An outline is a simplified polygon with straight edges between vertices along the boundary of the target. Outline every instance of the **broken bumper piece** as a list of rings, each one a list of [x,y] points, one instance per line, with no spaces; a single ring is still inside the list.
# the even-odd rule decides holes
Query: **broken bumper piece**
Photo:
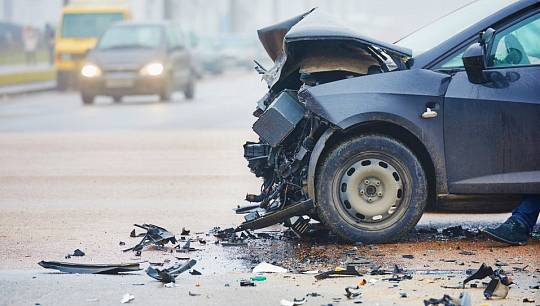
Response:
[[[310,210],[314,208],[312,200],[307,200],[301,202],[289,205],[282,209],[276,211],[272,211],[262,215],[257,211],[243,211],[248,214],[246,216],[246,221],[237,227],[235,231],[254,230],[259,229],[279,223],[283,222],[287,220],[292,217],[298,216],[302,216],[308,214]],[[252,217],[254,212],[256,213],[256,217]]]
[[[67,273],[88,274],[115,274],[127,272],[133,272],[141,270],[139,263],[113,264],[83,264],[62,262],[50,261],[42,261],[37,263],[44,268],[48,269],[52,269]]]

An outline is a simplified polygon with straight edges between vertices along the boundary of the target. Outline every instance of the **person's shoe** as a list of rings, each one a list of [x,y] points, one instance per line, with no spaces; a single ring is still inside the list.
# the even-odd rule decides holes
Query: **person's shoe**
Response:
[[[504,223],[499,226],[495,228],[488,228],[483,231],[488,237],[494,240],[504,243],[512,245],[526,245],[528,240],[529,231],[527,225],[517,219],[513,217],[509,217]]]

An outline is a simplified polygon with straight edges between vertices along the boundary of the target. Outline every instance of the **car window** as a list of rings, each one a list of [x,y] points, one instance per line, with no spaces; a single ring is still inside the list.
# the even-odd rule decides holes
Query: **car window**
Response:
[[[462,59],[463,53],[464,55],[464,50],[460,50],[455,54],[441,64],[438,68],[446,69],[459,68],[463,68],[464,66]]]
[[[110,49],[133,48],[158,48],[161,44],[161,31],[159,27],[155,26],[138,26],[113,26],[103,34],[97,46],[98,49]]]
[[[487,64],[488,67],[505,67],[525,65],[536,65],[540,64],[540,13],[538,13],[514,24],[500,32],[496,32],[488,59]]]
[[[183,44],[181,38],[175,30],[169,27],[167,29],[167,36],[169,48],[175,49],[173,48],[183,47]]]

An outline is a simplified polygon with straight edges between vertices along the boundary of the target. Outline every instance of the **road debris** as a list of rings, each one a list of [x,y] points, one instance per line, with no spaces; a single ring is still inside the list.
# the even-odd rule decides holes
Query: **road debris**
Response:
[[[359,286],[354,286],[356,287],[350,286],[345,288],[345,296],[349,299],[354,299],[360,296],[361,295],[360,288]]]
[[[260,281],[266,281],[267,278],[264,276],[262,276],[258,275],[260,276],[255,276],[250,278],[250,280],[255,282]]]
[[[190,296],[197,297],[195,296],[199,296],[202,294],[191,292],[193,291],[189,291],[188,294]]]
[[[295,298],[293,301],[291,301],[283,299],[280,301],[280,305],[285,306],[293,306],[300,305],[304,304],[307,300],[306,298],[298,299]]]
[[[261,263],[254,267],[252,271],[254,273],[287,273],[288,271],[287,269],[274,265],[270,264],[266,262],[261,262]]]
[[[189,236],[190,234],[190,230],[185,228],[186,227],[183,227],[180,235],[183,236]]]
[[[79,257],[85,256],[85,253],[79,249],[77,249],[71,254],[67,254],[65,257],[65,259],[68,259],[72,257],[72,256]]]
[[[161,270],[153,267],[152,266],[148,267],[146,271],[147,275],[151,277],[164,283],[168,283],[175,282],[175,278],[180,274],[191,269],[195,265],[197,261],[192,259],[184,263],[178,263],[166,269]]]
[[[482,263],[480,267],[476,271],[472,272],[470,276],[466,278],[463,282],[463,288],[465,288],[465,284],[473,280],[481,280],[487,277],[492,278],[488,285],[484,291],[484,295],[486,299],[504,299],[508,294],[509,290],[508,286],[513,283],[511,279],[506,274],[502,269],[493,270],[493,268]]]
[[[50,261],[42,261],[37,263],[44,268],[49,269],[54,269],[63,272],[67,273],[90,274],[115,274],[127,272],[132,272],[141,270],[139,263],[108,264],[85,264],[73,263]]]
[[[199,276],[197,275],[201,275],[203,274],[199,271],[195,269],[193,269],[189,272],[191,275],[195,275]]]
[[[337,267],[333,270],[328,271],[315,275],[316,280],[320,280],[333,277],[346,276],[361,276],[363,275],[359,273],[354,266],[350,265],[349,265],[345,268],[341,267]]]
[[[254,287],[256,286],[254,282],[250,280],[245,279],[241,279],[240,282],[240,286],[243,287]]]
[[[138,225],[137,223],[133,225],[146,230],[147,231],[142,240],[138,244],[133,247],[123,250],[125,252],[133,250],[134,251],[141,251],[145,247],[149,245],[155,245],[161,247],[166,244],[170,242],[174,245],[177,241],[174,234],[163,228],[155,225],[149,224]]]
[[[124,294],[120,302],[123,304],[128,303],[129,303],[135,299],[135,296],[128,293],[127,293],[125,294]]]
[[[175,247],[176,251],[176,252],[185,253],[194,251],[198,251],[200,249],[192,248],[191,246],[191,242],[189,239],[184,245],[180,246],[178,245]]]
[[[427,306],[431,305],[456,306],[464,306],[459,299],[456,299],[446,294],[440,299],[431,298],[427,300],[424,300],[424,305]]]

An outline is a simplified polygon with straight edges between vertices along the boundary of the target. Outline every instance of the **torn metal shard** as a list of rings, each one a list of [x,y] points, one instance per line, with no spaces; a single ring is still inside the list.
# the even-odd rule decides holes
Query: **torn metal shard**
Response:
[[[85,264],[73,263],[50,261],[42,261],[37,263],[44,268],[57,270],[63,272],[69,273],[90,274],[115,274],[127,272],[132,272],[141,270],[139,263],[113,264]]]
[[[153,245],[162,246],[170,242],[174,244],[178,241],[175,238],[174,234],[163,228],[155,225],[149,224],[138,225],[137,223],[133,225],[146,230],[147,231],[142,240],[136,245],[134,247],[123,250],[125,252],[133,250],[134,251],[141,251],[145,247],[149,245]]]
[[[287,269],[274,265],[270,264],[266,262],[261,262],[261,263],[254,267],[252,272],[255,273],[287,273],[288,271]]]
[[[174,282],[176,277],[180,274],[190,269],[195,265],[197,261],[192,259],[184,263],[178,263],[168,268],[162,270],[155,268],[151,266],[147,268],[146,272],[148,276],[160,281],[166,283]]]

